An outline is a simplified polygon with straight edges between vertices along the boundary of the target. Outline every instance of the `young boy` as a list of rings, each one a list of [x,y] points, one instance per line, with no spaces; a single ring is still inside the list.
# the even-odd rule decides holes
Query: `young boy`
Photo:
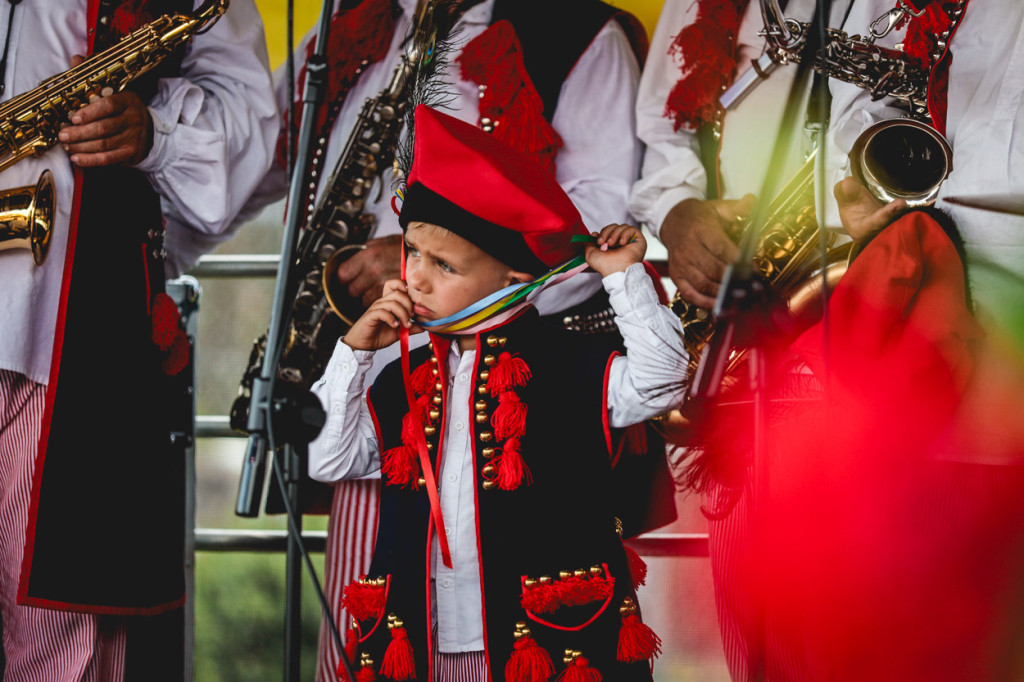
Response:
[[[328,411],[328,423],[310,450],[310,476],[324,482],[359,477],[380,468],[383,482],[376,547],[369,577],[346,589],[346,607],[355,616],[356,668],[365,678],[538,682],[548,680],[651,680],[650,658],[659,650],[657,637],[641,623],[612,498],[623,429],[663,413],[682,402],[687,361],[678,320],[659,301],[641,263],[647,245],[636,227],[609,225],[586,249],[586,263],[603,276],[630,359],[609,352],[605,342],[543,325],[525,298],[507,307],[485,305],[507,287],[524,286],[581,253],[572,236],[588,234],[567,195],[537,163],[469,125],[422,106],[416,111],[414,154],[400,220],[406,231],[406,280],[388,282],[383,296],[359,319],[338,346],[322,380],[313,387]],[[375,351],[428,327],[432,343],[409,354],[409,376],[398,361],[384,368],[363,401],[363,378]]]

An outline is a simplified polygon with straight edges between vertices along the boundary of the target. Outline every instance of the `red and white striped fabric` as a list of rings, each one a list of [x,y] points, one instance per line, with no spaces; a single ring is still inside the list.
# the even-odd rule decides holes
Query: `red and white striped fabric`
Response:
[[[125,628],[123,619],[18,606],[16,601],[24,548],[34,469],[45,399],[45,386],[31,381],[20,374],[0,369],[0,611],[3,617],[3,643],[6,666],[0,678],[7,682],[119,682],[124,679],[125,645]]]
[[[487,682],[487,665],[485,652],[480,651],[450,654],[438,652],[435,647],[434,661],[435,679],[444,682]]]
[[[377,528],[380,479],[364,479],[336,483],[329,519],[326,544],[323,588],[343,641],[349,626],[349,615],[342,610],[341,603],[345,586],[367,573],[372,556]],[[337,680],[336,672],[340,657],[326,622],[322,622],[319,637],[318,661],[316,682],[332,682]]]

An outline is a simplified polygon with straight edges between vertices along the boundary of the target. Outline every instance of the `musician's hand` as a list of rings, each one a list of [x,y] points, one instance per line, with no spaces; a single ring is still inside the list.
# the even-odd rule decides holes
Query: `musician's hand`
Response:
[[[341,284],[348,284],[348,293],[352,298],[361,300],[366,307],[382,296],[384,284],[389,280],[399,279],[401,271],[401,235],[394,235],[368,241],[365,249],[357,252],[338,267],[337,277]]]
[[[399,339],[402,327],[408,328],[411,333],[418,333],[424,330],[413,319],[413,304],[408,293],[408,287],[404,281],[396,279],[387,281],[383,286],[383,295],[370,305],[369,309],[360,317],[344,337],[344,342],[355,350],[376,350],[389,346]]]
[[[685,200],[673,207],[662,224],[659,236],[668,251],[668,273],[683,299],[690,303],[709,309],[713,306],[726,266],[734,262],[738,255],[738,248],[725,231],[737,219],[745,218],[753,207],[755,198],[752,194],[737,200]]]
[[[642,261],[646,251],[646,241],[639,229],[635,226],[620,224],[607,225],[600,233],[592,233],[597,239],[596,244],[588,244],[585,251],[588,265],[604,277],[615,272],[624,271],[631,265]]]
[[[71,114],[71,125],[65,127],[59,132],[58,139],[74,164],[84,167],[106,166],[117,164],[134,165],[144,160],[153,146],[153,123],[148,108],[135,93],[126,91],[99,98]],[[83,60],[76,54],[71,63],[73,68]]]
[[[907,207],[906,200],[898,199],[884,205],[873,196],[866,187],[852,177],[846,177],[834,186],[834,195],[837,201],[841,222],[848,234],[855,239],[861,239],[880,230],[893,221],[898,213]]]

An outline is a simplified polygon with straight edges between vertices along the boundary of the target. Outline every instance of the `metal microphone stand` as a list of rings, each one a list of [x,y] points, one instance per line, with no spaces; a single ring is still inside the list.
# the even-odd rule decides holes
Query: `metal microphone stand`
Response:
[[[301,455],[325,422],[325,414],[317,398],[306,390],[289,390],[275,381],[295,288],[292,275],[304,200],[301,182],[309,162],[318,111],[321,104],[328,71],[326,52],[334,0],[324,0],[319,21],[315,53],[307,60],[306,82],[303,97],[303,111],[290,182],[280,262],[275,288],[265,354],[259,377],[253,383],[247,429],[250,434],[243,463],[236,514],[248,515],[258,514],[268,447],[274,452],[275,476],[286,489],[284,500],[288,509],[289,527],[286,576],[285,682],[298,682],[300,674],[301,608],[301,561],[304,557],[311,572],[312,566],[301,545],[301,518],[294,513],[299,504],[299,485],[304,474]],[[343,651],[337,629],[322,594],[318,594],[339,649]],[[351,679],[355,677],[347,659],[342,653],[342,659]]]
[[[787,328],[788,312],[776,305],[758,274],[753,260],[760,241],[760,231],[768,211],[769,197],[774,195],[772,171],[781,167],[787,142],[791,140],[800,100],[799,94],[805,86],[813,54],[822,45],[826,8],[831,2],[818,0],[811,24],[816,30],[804,46],[806,56],[800,62],[787,102],[765,180],[754,213],[741,238],[738,259],[726,268],[713,311],[715,331],[706,345],[690,388],[690,406],[698,418],[717,401],[733,348],[749,347],[750,386],[753,402],[753,427],[752,482],[748,512],[754,557],[762,557],[765,550],[764,508],[770,489],[770,468],[766,456],[767,396],[765,383],[767,374],[765,338]],[[765,680],[766,673],[767,610],[763,594],[758,594],[753,609],[753,630],[748,652],[748,672],[750,680]],[[726,110],[735,106],[775,69],[767,53],[721,95],[720,103]],[[828,116],[821,116],[821,108],[828,108],[821,97],[810,105],[818,137],[816,206],[819,231],[823,231],[823,132]],[[822,295],[827,297],[827,287],[823,279]]]

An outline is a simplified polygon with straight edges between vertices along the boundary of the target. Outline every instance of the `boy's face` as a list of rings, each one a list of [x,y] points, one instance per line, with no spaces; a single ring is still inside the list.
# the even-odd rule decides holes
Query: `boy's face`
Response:
[[[515,282],[532,282],[532,276],[515,271],[465,239],[438,226],[420,222],[411,222],[406,231],[406,281],[409,287],[409,294],[414,304],[414,315],[418,320],[427,321],[442,319],[463,309],[482,298]]]

